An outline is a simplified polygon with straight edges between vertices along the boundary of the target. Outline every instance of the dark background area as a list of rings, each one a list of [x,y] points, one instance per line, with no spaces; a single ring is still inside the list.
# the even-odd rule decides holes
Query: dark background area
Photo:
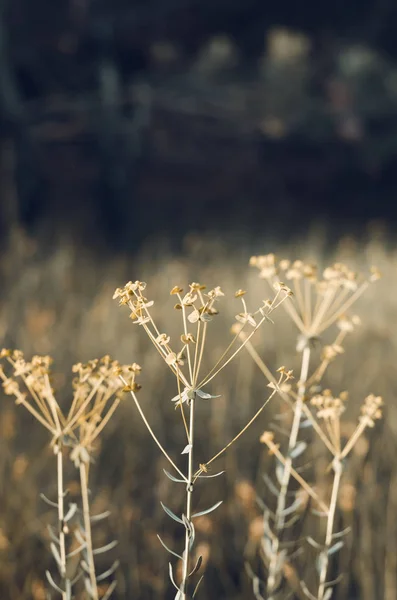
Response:
[[[395,191],[397,183],[397,6],[392,0],[321,3],[286,0],[270,3],[259,0],[150,0],[135,2],[124,0],[0,0],[1,219],[3,234],[14,224],[23,224],[32,234],[55,240],[61,230],[85,242],[132,250],[150,235],[162,234],[177,242],[189,230],[247,230],[254,235],[276,229],[283,235],[304,230],[312,220],[325,220],[343,232],[357,232],[371,219],[382,219],[393,226],[396,218]]]

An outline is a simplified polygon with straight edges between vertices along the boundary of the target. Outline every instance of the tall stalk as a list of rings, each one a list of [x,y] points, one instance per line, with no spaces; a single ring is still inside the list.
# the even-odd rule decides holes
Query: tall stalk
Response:
[[[63,487],[63,461],[62,446],[57,446],[56,452],[57,460],[57,496],[59,532],[59,552],[60,562],[59,567],[62,580],[65,585],[62,589],[62,600],[67,600],[68,598],[67,588],[68,584],[66,574],[66,552],[65,533],[64,529],[65,525],[64,499],[65,495]]]
[[[320,564],[318,593],[317,596],[318,600],[323,600],[326,590],[327,575],[329,563],[330,549],[332,545],[334,524],[337,500],[343,469],[342,461],[336,456],[332,464],[334,476],[330,504],[327,516],[327,522],[325,543],[325,547],[323,551],[320,555],[321,564]]]
[[[297,443],[302,413],[302,409],[308,376],[311,349],[308,343],[303,349],[301,371],[299,383],[297,400],[294,406],[294,416],[288,444],[288,454],[284,464],[282,480],[277,502],[275,525],[277,534],[273,537],[272,542],[271,559],[270,559],[266,590],[270,600],[276,584],[278,573],[280,539],[278,533],[282,531],[284,527],[285,521],[284,511],[286,507],[286,499],[291,476],[292,462],[291,454]]]
[[[189,424],[189,440],[190,448],[188,462],[188,482],[186,488],[186,520],[191,524],[192,512],[193,480],[194,476],[193,461],[194,439],[194,423],[195,399],[194,397],[190,400],[189,407],[190,411]],[[185,542],[185,549],[183,555],[183,559],[182,592],[182,599],[185,600],[188,598],[187,593],[187,586],[189,574],[189,563],[191,539],[190,538],[189,531],[186,527]]]

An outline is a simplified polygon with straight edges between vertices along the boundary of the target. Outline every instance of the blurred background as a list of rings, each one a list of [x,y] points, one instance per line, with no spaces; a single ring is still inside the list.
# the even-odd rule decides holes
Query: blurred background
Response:
[[[332,3],[243,0],[0,0],[0,333],[3,346],[20,348],[27,355],[52,353],[59,397],[66,404],[70,399],[70,370],[72,363],[109,353],[119,360],[143,365],[141,401],[170,452],[178,452],[181,434],[169,399],[175,395],[174,384],[145,340],[111,299],[115,287],[130,279],[148,280],[148,296],[155,299],[155,315],[166,330],[175,331],[169,288],[194,280],[221,287],[232,299],[235,289],[247,288],[256,303],[263,295],[263,285],[246,267],[251,253],[275,252],[287,258],[312,260],[323,266],[336,259],[346,260],[354,269],[366,271],[375,262],[385,276],[355,308],[364,325],[348,339],[344,357],[325,381],[338,392],[348,387],[353,403],[346,427],[352,426],[364,396],[371,392],[385,395],[388,416],[353,458],[338,509],[340,527],[350,525],[354,531],[339,560],[345,576],[335,592],[335,600],[397,599],[397,500],[395,370],[397,334],[395,227],[397,223],[397,4],[391,0],[336,0]],[[98,543],[118,537],[120,545],[113,553],[121,559],[116,600],[174,598],[167,580],[167,558],[155,535],[159,532],[170,545],[182,541],[160,508],[160,499],[177,511],[183,504],[162,474],[163,463],[128,401],[109,424],[91,477],[94,512],[112,509],[108,528],[98,533]],[[46,436],[8,396],[0,402],[0,595],[3,600],[46,600],[44,569],[52,567],[46,523],[53,518],[39,499],[40,491],[54,497],[53,459]],[[264,495],[262,474],[272,464],[257,442],[273,412],[269,413],[218,465],[227,469],[226,479],[199,496],[203,507],[224,497],[225,504],[215,517],[202,519],[198,532],[207,574],[201,592],[206,599],[239,600],[253,597],[252,586],[245,572],[245,559],[255,562],[259,545],[256,494]],[[222,394],[222,405],[201,415],[208,435],[203,442],[203,459],[229,441],[262,403],[265,383],[246,354],[212,392]],[[270,367],[299,368],[295,331],[281,318],[255,342]],[[235,312],[233,300],[222,315],[213,347],[214,358],[227,343]],[[71,495],[78,493],[77,475],[70,466]],[[309,581],[313,570],[307,563]]]
[[[347,5],[341,0],[325,5],[309,1],[302,6],[288,0],[270,4],[254,0],[136,0],[58,0],[0,0],[1,221],[4,232],[11,219],[55,239],[64,230],[90,244],[106,243],[118,248],[136,248],[146,237],[163,233],[176,243],[188,231],[245,229],[254,234],[278,228],[284,236],[305,228],[312,219],[327,219],[346,231],[357,230],[369,219],[396,220],[395,209],[397,129],[397,7],[392,0],[354,0]]]

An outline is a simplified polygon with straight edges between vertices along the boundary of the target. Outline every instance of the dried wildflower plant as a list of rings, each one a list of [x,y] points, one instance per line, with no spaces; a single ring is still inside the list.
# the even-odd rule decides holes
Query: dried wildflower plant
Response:
[[[163,509],[169,517],[185,528],[184,552],[180,554],[171,549],[159,538],[166,550],[181,561],[182,571],[181,581],[176,582],[171,562],[169,568],[170,579],[177,592],[175,598],[181,600],[194,597],[201,581],[202,575],[192,590],[189,582],[199,571],[202,561],[200,556],[194,565],[190,564],[195,535],[194,519],[215,510],[221,502],[204,511],[193,513],[193,494],[198,478],[214,478],[222,473],[208,474],[209,467],[232,444],[236,441],[257,417],[277,390],[289,378],[286,372],[280,373],[269,396],[254,416],[228,444],[213,457],[194,466],[195,426],[196,422],[195,415],[200,402],[217,398],[202,388],[209,385],[219,374],[241,351],[264,322],[270,320],[270,316],[277,307],[284,304],[291,294],[290,289],[283,284],[279,285],[273,299],[264,301],[256,310],[249,310],[245,299],[246,291],[239,289],[235,294],[236,301],[241,302],[241,309],[236,316],[236,325],[233,339],[209,371],[202,374],[208,339],[208,329],[218,314],[221,301],[225,295],[219,286],[207,291],[205,286],[198,283],[191,283],[186,292],[179,286],[173,287],[170,293],[176,300],[175,308],[181,319],[180,339],[171,340],[169,335],[158,328],[151,314],[152,301],[145,297],[146,284],[139,281],[129,282],[122,288],[115,289],[114,299],[118,299],[120,305],[128,306],[133,323],[142,327],[165,363],[175,376],[177,392],[172,401],[179,412],[186,439],[182,454],[187,455],[187,473],[183,472],[169,455],[151,428],[143,412],[134,388],[127,386],[145,424],[156,443],[176,473],[172,474],[165,470],[167,477],[173,481],[184,485],[186,489],[186,511],[180,517],[162,503]],[[244,341],[240,336],[245,332]]]
[[[97,576],[95,570],[94,556],[115,547],[116,541],[99,548],[93,549],[91,523],[107,517],[109,513],[91,516],[89,500],[89,469],[96,441],[120,402],[124,385],[120,379],[120,375],[129,386],[135,386],[135,377],[140,372],[136,365],[129,367],[123,366],[106,356],[100,360],[93,360],[86,364],[77,364],[72,368],[75,375],[73,382],[73,398],[68,412],[64,414],[57,400],[51,383],[50,356],[34,356],[31,361],[26,361],[22,352],[3,349],[0,354],[5,363],[0,369],[4,394],[16,397],[16,403],[24,406],[51,435],[50,444],[57,459],[57,502],[40,495],[46,503],[57,510],[58,527],[47,526],[51,540],[50,548],[58,568],[59,576],[57,583],[49,571],[45,572],[47,579],[52,588],[65,600],[72,598],[74,584],[83,577],[87,598],[99,600],[98,582],[106,579],[116,570],[117,562],[105,572]],[[65,454],[69,456],[79,471],[82,508],[75,503],[64,506],[67,492],[64,488],[64,464]],[[102,598],[109,599],[116,584],[114,580],[107,588]],[[77,565],[75,559],[79,557]]]
[[[339,577],[333,581],[328,580],[330,557],[337,554],[344,546],[343,538],[350,530],[334,531],[337,501],[346,458],[366,429],[374,427],[376,420],[381,419],[383,402],[381,397],[372,394],[366,397],[361,408],[361,413],[356,427],[347,441],[343,441],[341,434],[341,417],[344,413],[348,394],[344,391],[338,396],[333,396],[330,390],[326,390],[312,397],[310,403],[313,408],[310,421],[317,434],[331,454],[332,460],[330,467],[333,472],[333,476],[329,506],[325,505],[314,490],[296,471],[292,469],[292,474],[305,491],[315,500],[318,510],[314,513],[326,520],[324,539],[320,542],[310,536],[306,537],[306,542],[318,551],[316,566],[318,574],[317,593],[311,592],[304,580],[300,581],[301,587],[306,596],[311,600],[328,600],[332,597],[335,584],[339,581]],[[281,453],[279,447],[274,441],[274,434],[270,432],[265,432],[260,439],[278,459],[281,464],[285,464],[287,459]],[[287,554],[284,549],[283,558],[284,562],[288,559]]]
[[[282,305],[298,333],[296,348],[301,355],[300,376],[295,385],[291,382],[278,387],[279,394],[292,410],[292,420],[289,412],[278,415],[279,421],[289,420],[289,428],[274,425],[288,440],[283,451],[273,441],[273,437],[268,431],[262,439],[277,457],[276,482],[266,475],[264,479],[270,491],[277,496],[275,510],[271,511],[263,505],[264,513],[264,530],[262,551],[267,574],[266,581],[261,584],[258,578],[253,575],[254,592],[257,598],[262,598],[261,589],[265,590],[267,600],[273,600],[277,598],[285,580],[285,568],[288,563],[288,544],[292,540],[285,540],[286,532],[302,517],[304,498],[300,492],[291,490],[291,478],[295,479],[321,511],[329,515],[329,520],[333,523],[332,509],[326,507],[313,488],[301,477],[297,463],[304,454],[308,446],[307,442],[299,439],[300,431],[313,427],[330,451],[334,449],[314,418],[306,400],[321,388],[321,382],[330,364],[344,352],[343,344],[347,334],[360,324],[360,319],[356,316],[349,317],[347,312],[370,285],[380,277],[377,268],[372,268],[369,278],[362,278],[342,263],[337,263],[325,269],[320,276],[318,266],[298,260],[293,262],[286,260],[276,261],[275,255],[253,256],[250,260],[250,265],[258,269],[260,278],[265,280],[271,288],[284,285],[280,280],[287,281],[294,293],[294,301]],[[270,371],[248,340],[246,348],[269,382],[269,387],[274,387],[276,383]],[[313,365],[313,347],[323,344],[322,335],[334,327],[337,331],[334,342],[322,345],[319,364]],[[319,585],[318,600],[331,597],[331,587],[324,583],[324,568],[326,573],[328,568],[322,567],[320,578],[323,583]],[[287,499],[291,494],[295,499],[287,506]],[[361,425],[356,434],[360,436],[363,430]],[[244,332],[239,337],[245,341]],[[310,598],[314,597],[304,588]]]

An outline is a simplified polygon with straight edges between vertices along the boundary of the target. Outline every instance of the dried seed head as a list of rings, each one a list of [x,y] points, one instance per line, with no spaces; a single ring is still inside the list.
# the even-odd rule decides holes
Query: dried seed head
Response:
[[[193,334],[189,333],[187,334],[182,334],[180,338],[182,342],[183,343],[187,345],[187,344],[192,343],[196,343],[196,340]]]
[[[244,325],[248,323],[249,324],[254,328],[257,324],[252,314],[248,313],[240,313],[235,316],[235,319],[239,322],[244,324]]]
[[[161,346],[165,346],[169,344],[170,340],[170,336],[164,333],[160,334],[159,334],[155,340],[157,344]]]
[[[281,292],[285,292],[287,296],[293,296],[293,293],[291,289],[284,283],[280,281],[276,282],[275,282],[273,286],[276,290]]]
[[[175,286],[171,289],[170,294],[171,295],[181,294],[183,292],[183,288],[182,288],[178,286]]]
[[[190,287],[191,291],[195,290],[196,291],[201,291],[206,289],[206,286],[196,282],[192,282],[190,285]]]
[[[269,431],[265,431],[261,436],[260,438],[260,442],[265,444],[272,443],[274,439],[274,433]]]
[[[274,254],[267,254],[269,255],[252,256],[249,262],[250,265],[258,268],[260,272],[259,277],[266,279],[271,279],[275,274],[276,276],[275,256]]]
[[[382,412],[383,400],[381,396],[375,396],[374,394],[370,394],[370,395],[366,397],[363,406],[361,407],[361,411],[360,422],[362,422],[367,426],[374,427],[375,421],[382,417]]]
[[[333,396],[330,390],[326,389],[321,394],[315,395],[310,402],[316,408],[317,418],[327,420],[334,420],[339,419],[342,414],[345,410],[345,403],[347,399],[347,392],[343,392],[337,397]]]
[[[220,286],[218,286],[208,292],[207,296],[211,299],[217,299],[221,297],[225,296],[225,295],[221,289]]]

